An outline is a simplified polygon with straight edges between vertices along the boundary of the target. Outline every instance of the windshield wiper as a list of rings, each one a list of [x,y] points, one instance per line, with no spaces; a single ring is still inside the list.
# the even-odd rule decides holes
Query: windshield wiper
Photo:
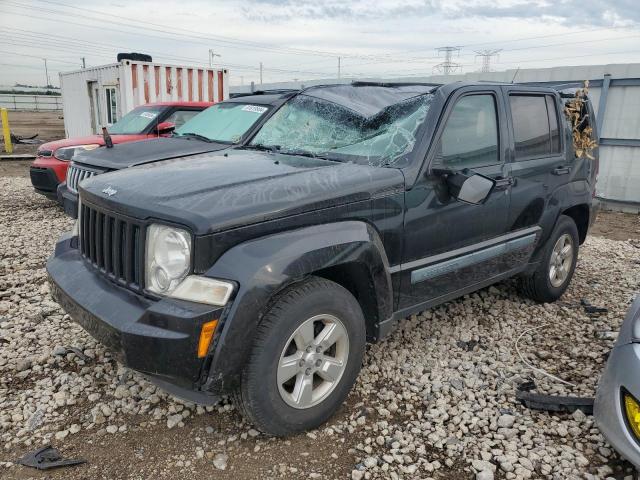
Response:
[[[242,146],[241,148],[262,151],[268,151],[274,153],[278,153],[280,149],[280,145],[269,145],[261,144],[257,143],[259,144],[250,144]]]
[[[278,152],[282,154],[298,156],[313,158],[317,158],[332,161],[340,162],[340,160],[333,158],[327,157],[325,152],[318,154],[304,150],[286,150]]]
[[[191,132],[187,132],[189,133],[180,133],[179,136],[189,137],[193,137],[210,143],[212,140],[207,137],[206,136]]]

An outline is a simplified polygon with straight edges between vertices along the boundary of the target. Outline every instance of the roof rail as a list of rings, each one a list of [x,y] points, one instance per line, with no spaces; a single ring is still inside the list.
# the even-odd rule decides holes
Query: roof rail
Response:
[[[438,83],[416,82],[384,82],[362,81],[354,81],[350,84],[355,87],[368,86],[393,87],[408,86],[426,86],[439,87],[444,84]]]
[[[257,90],[253,92],[238,92],[229,94],[230,98],[236,98],[245,96],[260,95],[282,95],[294,93],[301,91],[298,89],[265,89],[263,90]]]

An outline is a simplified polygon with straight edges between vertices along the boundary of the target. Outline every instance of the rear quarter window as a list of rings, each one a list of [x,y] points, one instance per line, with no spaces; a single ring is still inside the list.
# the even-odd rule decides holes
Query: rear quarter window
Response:
[[[561,144],[557,105],[555,99],[549,95],[510,95],[509,100],[513,125],[516,160],[520,160],[560,154],[561,150]]]

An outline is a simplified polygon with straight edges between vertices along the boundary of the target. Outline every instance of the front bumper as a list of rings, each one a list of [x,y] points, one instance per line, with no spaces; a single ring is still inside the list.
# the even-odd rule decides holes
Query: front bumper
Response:
[[[30,175],[32,184],[37,192],[47,196],[52,199],[57,199],[57,188],[58,184],[64,181],[69,162],[59,160],[54,157],[45,157],[39,156],[32,164],[30,168]]]
[[[640,443],[635,438],[627,423],[622,400],[622,388],[626,390],[637,399],[640,399],[640,377],[638,373],[640,369],[640,344],[634,343],[628,343],[614,347],[610,355],[604,372],[598,384],[594,407],[594,417],[600,430],[607,440],[621,455],[640,469]]]
[[[148,376],[173,394],[201,403],[211,403],[211,395],[199,392],[205,359],[196,358],[200,329],[205,322],[220,318],[223,308],[171,299],[152,300],[113,283],[85,261],[76,247],[77,238],[66,235],[56,246],[55,254],[46,263],[52,286],[52,295],[77,323],[112,352],[121,363]]]
[[[53,200],[57,200],[57,189],[59,181],[54,170],[46,167],[42,167],[30,166],[30,176],[31,182],[36,192],[46,196]]]
[[[77,218],[78,210],[78,194],[73,192],[67,188],[66,182],[60,183],[57,188],[57,200],[62,206],[65,213],[74,219]]]

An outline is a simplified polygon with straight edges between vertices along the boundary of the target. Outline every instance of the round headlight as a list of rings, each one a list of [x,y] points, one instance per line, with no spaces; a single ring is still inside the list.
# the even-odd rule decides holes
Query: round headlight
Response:
[[[163,225],[153,224],[147,229],[146,256],[146,285],[149,290],[161,294],[166,294],[172,291],[186,277],[190,270],[191,248],[191,236],[187,231],[180,229]]]

